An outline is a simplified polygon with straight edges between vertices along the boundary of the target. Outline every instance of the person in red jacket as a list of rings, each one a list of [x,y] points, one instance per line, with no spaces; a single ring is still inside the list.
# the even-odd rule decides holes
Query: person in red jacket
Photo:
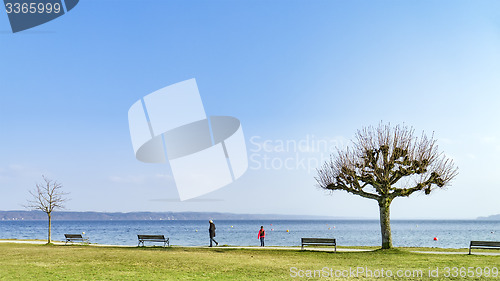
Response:
[[[258,239],[260,239],[261,244],[260,246],[264,247],[265,231],[263,227],[262,225],[258,233]]]

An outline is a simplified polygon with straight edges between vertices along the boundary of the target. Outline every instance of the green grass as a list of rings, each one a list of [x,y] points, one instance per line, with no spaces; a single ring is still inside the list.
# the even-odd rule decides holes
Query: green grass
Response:
[[[291,280],[291,267],[304,270],[319,270],[325,267],[342,270],[349,270],[349,268],[366,267],[373,271],[382,269],[391,271],[395,274],[397,270],[422,270],[424,278],[401,278],[407,280],[428,280],[428,269],[440,268],[439,277],[429,280],[461,280],[465,278],[444,278],[444,267],[475,267],[496,267],[500,269],[500,256],[460,255],[441,255],[412,253],[405,249],[377,250],[370,252],[323,252],[292,250],[209,248],[172,247],[168,248],[154,247],[141,248],[129,247],[110,247],[41,245],[2,243],[0,247],[0,280],[209,280]],[[350,280],[373,280],[360,274],[358,278],[346,278]],[[440,251],[443,249],[429,248],[418,248],[418,250]],[[485,280],[476,276],[466,280]],[[396,278],[376,278],[380,280],[393,280]],[[490,280],[500,280],[499,276]],[[296,278],[303,281],[309,278]]]

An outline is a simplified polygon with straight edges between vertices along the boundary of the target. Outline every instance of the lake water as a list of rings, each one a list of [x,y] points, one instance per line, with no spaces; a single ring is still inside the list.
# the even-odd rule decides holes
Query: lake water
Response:
[[[247,220],[216,220],[216,239],[220,245],[258,246],[257,232],[262,224],[266,229],[266,246],[299,246],[301,237],[336,238],[339,246],[379,246],[381,243],[380,226],[377,220]],[[63,241],[65,233],[85,233],[92,243],[119,245],[137,245],[137,234],[163,234],[170,239],[170,243],[174,245],[191,246],[202,246],[208,244],[208,221],[190,220],[183,220],[171,221],[52,221],[52,239]],[[500,241],[500,221],[444,220],[392,220],[391,224],[394,246],[438,247],[447,248],[466,248],[471,240],[489,240]],[[0,221],[0,239],[46,239],[47,231],[47,221]],[[434,237],[438,237],[438,241],[433,241]]]

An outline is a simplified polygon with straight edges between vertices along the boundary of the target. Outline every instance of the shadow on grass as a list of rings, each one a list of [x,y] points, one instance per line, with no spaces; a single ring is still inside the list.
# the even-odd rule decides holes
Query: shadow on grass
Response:
[[[371,253],[384,254],[399,254],[397,255],[404,253],[408,253],[410,252],[401,249],[395,248],[388,249],[384,249],[380,248],[381,249],[376,249],[370,252],[373,252]]]

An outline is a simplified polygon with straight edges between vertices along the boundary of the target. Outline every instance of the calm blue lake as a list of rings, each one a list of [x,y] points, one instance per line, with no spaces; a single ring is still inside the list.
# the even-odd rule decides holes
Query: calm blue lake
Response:
[[[216,240],[222,245],[256,246],[260,244],[256,236],[261,225],[266,229],[266,246],[295,246],[300,245],[300,237],[315,237],[336,238],[338,245],[353,246],[377,246],[381,244],[380,228],[378,220],[309,220],[216,220]],[[172,245],[193,246],[199,246],[208,245],[208,221],[189,220],[165,221],[52,221],[52,240],[64,240],[64,233],[85,233],[92,243],[120,245],[137,245],[137,234],[163,234],[169,238]],[[457,248],[467,248],[470,240],[491,240],[500,241],[500,221],[444,220],[393,220],[391,224],[394,246],[411,246]],[[0,221],[0,239],[46,239],[47,231],[47,221]],[[438,237],[438,241],[433,241],[434,237]]]

